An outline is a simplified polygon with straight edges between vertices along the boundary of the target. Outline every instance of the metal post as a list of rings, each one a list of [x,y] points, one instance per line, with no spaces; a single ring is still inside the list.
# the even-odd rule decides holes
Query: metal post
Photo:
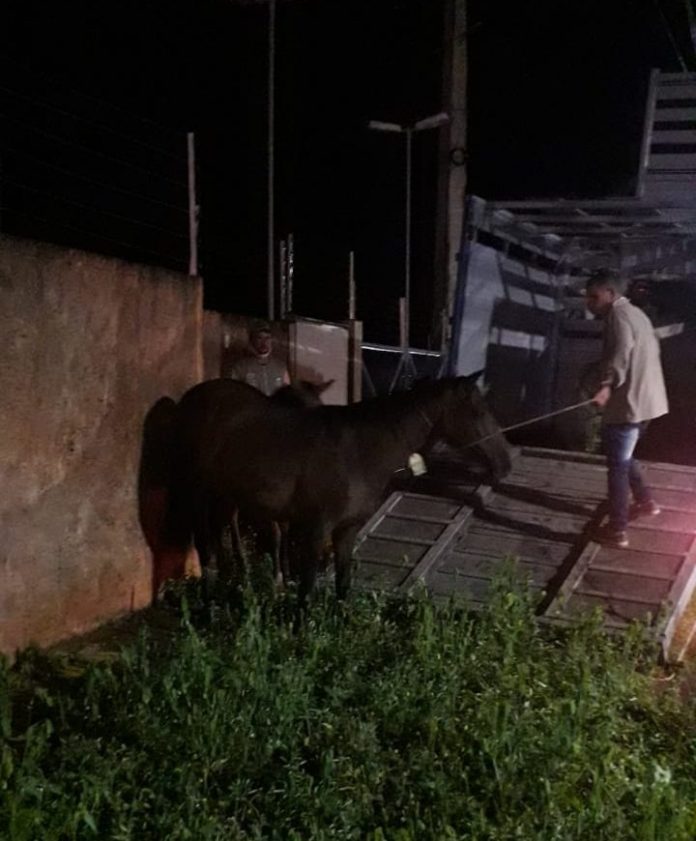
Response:
[[[275,316],[275,294],[274,271],[275,250],[274,217],[274,110],[275,88],[275,34],[276,12],[276,0],[269,0],[268,63],[268,164],[268,240],[267,244],[268,258],[267,297],[268,319],[273,322]]]
[[[285,240],[279,241],[279,270],[280,292],[280,318],[284,319],[289,309],[288,302],[287,267],[287,249]]]
[[[407,300],[405,297],[400,297],[398,302],[399,306],[399,324],[400,344],[403,351],[407,353],[408,345],[408,324],[407,309],[408,311]]]
[[[189,268],[188,272],[190,276],[198,276],[198,209],[196,199],[195,160],[195,137],[193,132],[187,132],[188,185],[188,205],[189,227]]]
[[[294,278],[294,239],[293,234],[289,234],[287,240],[287,313],[293,313]]]
[[[355,281],[354,251],[349,251],[349,289],[348,312],[348,317],[350,321],[355,320],[356,306]]]

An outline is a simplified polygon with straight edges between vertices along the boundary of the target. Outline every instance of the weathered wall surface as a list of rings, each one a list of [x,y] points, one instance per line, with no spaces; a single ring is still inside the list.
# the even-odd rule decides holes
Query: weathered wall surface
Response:
[[[144,419],[155,402],[165,394],[177,399],[185,389],[201,379],[202,283],[167,271],[0,236],[0,628],[0,651],[11,652],[31,642],[46,644],[91,627],[99,621],[147,604],[153,587],[153,558],[138,521],[138,477]]]
[[[222,318],[219,312],[205,310],[203,314],[202,340],[203,352],[203,380],[219,378],[221,374],[222,340]]]

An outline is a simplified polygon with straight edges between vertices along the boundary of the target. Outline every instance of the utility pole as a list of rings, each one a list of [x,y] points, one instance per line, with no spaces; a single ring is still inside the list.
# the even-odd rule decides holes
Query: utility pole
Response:
[[[432,324],[432,332],[442,346],[447,337],[442,335],[444,325],[449,322],[442,317],[443,311],[450,316],[457,279],[467,177],[467,24],[466,0],[444,0],[444,13],[442,87],[442,110],[450,115],[450,122],[440,133],[437,217],[437,237],[435,251],[435,291]]]
[[[268,73],[267,156],[267,257],[267,314],[269,321],[273,321],[275,317],[275,274],[274,270],[275,250],[275,235],[274,226],[275,204],[275,186],[274,182],[275,170],[275,62],[276,40],[276,0],[269,0],[268,7]]]

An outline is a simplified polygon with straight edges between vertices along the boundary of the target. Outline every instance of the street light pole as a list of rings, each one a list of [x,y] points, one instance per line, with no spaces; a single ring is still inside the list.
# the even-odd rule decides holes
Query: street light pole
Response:
[[[413,129],[408,127],[404,131],[406,139],[406,161],[405,236],[405,281],[404,285],[405,305],[404,347],[410,347],[410,319],[411,287],[411,202],[412,142]]]
[[[402,339],[404,348],[410,348],[410,313],[411,291],[411,250],[412,158],[412,140],[414,132],[436,128],[448,122],[449,117],[444,111],[419,120],[411,125],[403,125],[374,120],[369,122],[368,128],[373,130],[404,134],[406,142],[405,181],[405,255],[404,276],[405,320],[404,335]]]

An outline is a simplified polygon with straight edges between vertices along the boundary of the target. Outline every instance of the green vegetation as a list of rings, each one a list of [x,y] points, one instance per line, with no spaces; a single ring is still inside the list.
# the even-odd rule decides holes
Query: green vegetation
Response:
[[[475,616],[455,605],[436,608],[421,594],[400,602],[383,596],[354,595],[344,607],[320,594],[301,630],[292,629],[292,600],[247,597],[236,609],[198,612],[195,590],[181,600],[179,630],[163,641],[145,633],[112,662],[82,666],[34,652],[0,673],[0,837],[14,841],[50,841],[54,839],[283,839],[395,839],[522,839],[526,841],[689,839],[696,837],[696,720],[693,704],[680,698],[675,680],[657,685],[651,673],[653,657],[637,630],[626,638],[609,640],[594,617],[564,632],[538,626],[528,595],[501,581],[489,609]]]

